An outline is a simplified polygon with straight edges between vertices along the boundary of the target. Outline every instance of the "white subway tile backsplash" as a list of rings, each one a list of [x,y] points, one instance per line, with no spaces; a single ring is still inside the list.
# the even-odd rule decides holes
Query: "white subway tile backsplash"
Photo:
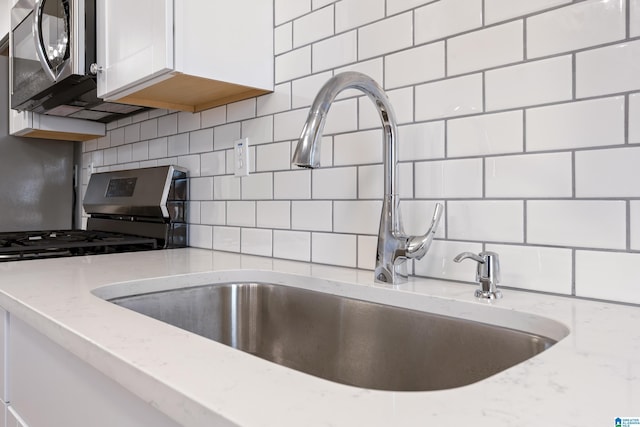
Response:
[[[482,197],[482,159],[473,159],[451,160],[420,162],[415,164],[415,198],[477,198]]]
[[[240,252],[240,228],[232,227],[214,226],[212,235],[213,239],[213,249],[217,250],[235,252]]]
[[[307,75],[311,72],[311,46],[306,46],[301,48],[285,53],[275,57],[275,83],[280,83]]]
[[[303,261],[310,261],[311,238],[311,234],[307,232],[286,231],[280,230],[273,230],[273,256],[277,258],[282,258]]]
[[[503,286],[569,295],[572,293],[572,254],[570,249],[565,249],[536,246],[523,246],[486,244],[486,250],[495,252],[499,254],[501,269],[501,285]]]
[[[342,0],[312,0],[312,9],[315,10],[336,2],[340,1]]]
[[[153,119],[151,120],[147,120],[140,123],[140,140],[148,140],[156,138],[158,135],[158,119]]]
[[[107,166],[112,165],[117,163],[117,147],[113,147],[115,148],[109,148],[103,151],[103,166]]]
[[[590,251],[576,251],[576,296],[621,301],[631,303],[640,304],[640,288],[637,284],[640,280],[640,270],[638,266],[640,262],[640,254]]]
[[[257,115],[262,116],[288,110],[291,108],[291,83],[283,83],[274,87],[274,92],[269,94],[264,95],[257,98]]]
[[[630,237],[630,249],[635,250],[640,250],[640,201],[633,200],[629,202],[630,204],[630,231],[629,229]]]
[[[504,156],[487,158],[485,166],[486,197],[499,198],[517,197],[522,198],[543,198],[572,197],[572,158],[571,153],[561,153],[518,155]]]
[[[145,160],[139,162],[139,167],[141,168],[154,167],[158,166],[158,161],[156,160]]]
[[[496,242],[508,242],[519,243],[524,242],[524,206],[522,201],[448,201],[447,206],[447,216],[448,238],[459,240],[470,240]]]
[[[258,201],[256,206],[257,214],[256,226],[262,228],[266,228],[287,229],[291,227],[291,201]]]
[[[336,18],[336,30],[338,33],[361,26],[380,19],[385,16],[385,0],[350,0],[336,2],[335,8]]]
[[[334,201],[334,224],[333,231],[340,233],[362,234],[377,235],[380,222],[380,213],[382,206],[382,201],[373,200],[371,201]]]
[[[515,21],[509,23],[480,30],[449,39],[447,43],[447,71],[449,75],[460,74],[517,62],[522,60],[524,56],[523,37],[523,21]]]
[[[323,85],[333,76],[331,71],[315,74],[310,76],[295,80],[291,83],[292,87],[291,93],[292,105],[293,108],[307,107],[311,105],[317,94]]]
[[[308,114],[308,109],[299,109],[277,114],[274,117],[274,141],[280,141],[298,139]]]
[[[355,235],[338,234],[328,233],[321,233],[313,232],[312,239],[311,261],[316,263],[327,264],[349,267],[356,267],[357,263],[356,254],[357,241]]]
[[[111,131],[110,132],[110,146],[112,147],[116,147],[124,144],[125,133],[125,129],[123,128],[119,128]]]
[[[290,169],[291,161],[291,144],[288,142],[280,142],[280,143],[260,145],[256,147],[256,170],[259,172],[265,171],[282,170]]]
[[[341,167],[339,168],[316,169],[312,171],[312,199],[355,199],[357,195],[357,169],[354,167]]]
[[[625,110],[623,97],[613,97],[579,102],[575,102],[530,109],[526,110],[526,119],[527,127],[526,131],[527,151],[535,151],[565,149],[598,146],[624,144],[624,130]]]
[[[361,60],[393,52],[411,46],[413,42],[413,22],[412,13],[409,12],[404,14],[399,15],[359,28],[358,33],[358,59]],[[367,3],[366,9],[370,9],[369,2],[372,0],[356,0]]]
[[[241,231],[241,252],[254,255],[265,256],[272,256],[272,230],[262,229],[243,228]]]
[[[213,196],[213,177],[201,177],[199,178],[192,178],[189,183],[190,187],[189,191],[190,199],[193,200],[212,200]]]
[[[470,262],[456,263],[453,261],[454,257],[463,252],[480,253],[483,249],[481,243],[438,240],[434,240],[428,254],[420,260],[416,260],[414,264],[415,274],[419,276],[461,281],[470,282],[474,281],[476,273],[476,266]],[[469,290],[471,295],[474,290],[470,285]]]
[[[132,160],[135,161],[147,160],[149,157],[149,145],[148,141],[144,141],[132,144]]]
[[[293,201],[291,209],[291,227],[296,230],[323,231],[332,231],[333,227],[333,203],[330,201]]]
[[[592,280],[594,263],[602,271],[622,271],[611,294],[595,296],[627,302],[639,301],[625,268],[632,268],[640,250],[640,194],[632,185],[640,180],[635,166],[640,159],[640,99],[640,0],[615,1],[587,0],[276,0],[274,14],[275,92],[195,113],[153,110],[107,124],[107,136],[83,143],[82,173],[84,192],[89,161],[99,171],[174,164],[187,168],[192,186],[189,217],[191,246],[297,260],[373,269],[383,191],[381,119],[372,101],[356,88],[342,91],[331,108],[322,137],[321,168],[313,171],[291,166],[290,160],[313,100],[324,82],[342,71],[364,72],[384,87],[397,115],[398,193],[405,232],[412,235],[426,232],[437,200],[445,204],[446,212],[427,257],[407,265],[411,274],[472,282],[475,276],[474,263],[453,263],[453,257],[463,251],[494,250],[501,254],[504,286],[570,295],[591,296],[603,278]],[[233,176],[233,142],[241,137],[249,137],[251,174],[243,179]]]
[[[576,53],[576,95],[581,98],[591,96],[603,95],[640,89],[640,63],[637,59],[640,55],[640,39],[620,44],[582,52]]]
[[[212,249],[212,227],[205,225],[199,225],[193,224],[188,228],[189,238],[189,245],[195,247],[208,249]]]
[[[227,121],[231,122],[249,119],[255,117],[256,113],[256,98],[251,98],[249,99],[227,104]]]
[[[384,58],[385,68],[385,80],[384,85],[386,89],[418,83],[445,77],[445,42],[438,42],[402,51],[394,54],[388,55]]]
[[[628,133],[629,143],[640,143],[640,92],[629,96],[629,126]]]
[[[483,155],[517,153],[523,151],[523,111],[511,111],[509,112],[480,115],[447,121],[447,157],[461,157]]]
[[[292,200],[297,199],[309,199],[311,196],[311,170],[298,169],[285,172],[278,172],[274,173],[274,199],[288,199]]]
[[[382,162],[382,130],[372,130],[353,133],[342,134],[334,136],[334,165],[347,165],[377,163]]]
[[[408,160],[418,160],[444,158],[445,149],[445,123],[442,121],[422,123],[402,126],[398,127],[398,156],[401,161]]]
[[[98,138],[97,143],[97,148],[100,149],[105,149],[110,147],[110,133],[107,133],[107,135],[103,137]]]
[[[605,0],[591,0],[574,4],[531,17],[527,19],[527,56],[532,58],[565,52],[615,41],[625,38],[625,25],[626,13],[625,2]]]
[[[358,114],[357,116],[358,105],[357,98],[338,101],[333,103],[329,111],[324,128],[324,133],[328,135],[336,133],[347,132],[358,130],[357,122]],[[299,131],[295,138],[296,140],[298,138],[303,126],[304,122],[300,123]]]
[[[383,178],[383,165],[378,165],[362,166],[358,168],[358,199],[382,199],[384,193]]]
[[[227,109],[226,106],[222,106],[214,108],[201,112],[201,120],[202,128],[212,127],[226,123],[226,113]]]
[[[490,24],[511,18],[517,17],[555,7],[555,6],[572,3],[572,0],[485,0],[485,23]]]
[[[227,201],[227,225],[253,227],[255,227],[256,223],[256,202],[252,201]]]
[[[211,152],[213,149],[213,128],[201,129],[203,130],[194,131],[189,134],[189,153],[200,153]]]
[[[387,15],[391,15],[421,6],[435,1],[437,0],[387,0]]]
[[[313,66],[312,70],[314,73],[341,66],[357,61],[357,31],[352,31],[347,33],[341,34],[322,41],[318,42],[313,45],[312,56],[312,62]],[[300,75],[294,77],[302,77]]]
[[[374,270],[377,251],[377,236],[372,236],[358,235],[357,238],[357,268],[364,269]]]
[[[635,37],[640,36],[640,0],[630,0],[630,20],[629,18],[630,24],[630,36]]]
[[[241,178],[241,194],[243,200],[256,200],[273,199],[273,175],[270,173],[257,173]]]
[[[178,156],[180,155],[189,154],[189,136],[188,132],[183,134],[172,135],[167,138],[168,154],[170,156]]]
[[[412,87],[402,88],[388,91],[387,94],[393,106],[396,116],[397,124],[401,125],[404,124],[412,123],[414,118],[414,92]],[[380,127],[380,119],[378,114],[377,117],[377,123],[367,127]],[[363,129],[363,119],[360,115],[360,128]],[[368,104],[373,107],[373,103],[369,101]],[[360,99],[364,100],[365,96]],[[360,104],[362,106],[362,100]],[[362,113],[362,108],[360,110]]]
[[[293,47],[299,47],[333,35],[334,31],[334,17],[333,8],[329,7],[325,7],[314,12],[297,19],[293,23]]]
[[[205,153],[201,155],[201,175],[203,176],[224,175],[226,170],[226,157],[224,151],[216,151],[214,152]]]
[[[222,201],[203,201],[200,208],[201,218],[200,220],[202,224],[217,225],[226,225],[226,202]]]
[[[485,80],[486,100],[486,107],[489,111],[568,100],[572,98],[572,60],[570,56],[563,56],[549,59],[536,61],[493,70],[486,72]]]
[[[275,26],[294,19],[311,11],[311,0],[275,0],[274,8]]]
[[[287,23],[279,26],[274,29],[274,51],[275,55],[277,55],[288,51],[293,48],[293,25],[292,21]]]
[[[124,130],[124,143],[127,144],[135,142],[140,141],[140,125],[141,124],[137,123],[125,127]]]
[[[201,217],[201,201],[188,201],[187,204],[187,220],[189,224],[202,224]],[[207,202],[210,203],[212,202]]]
[[[176,134],[178,130],[177,121],[178,113],[173,114],[165,115],[158,118],[158,136],[162,137],[163,136],[167,136]]]
[[[640,147],[581,151],[575,153],[576,171],[576,197],[640,197],[640,188],[637,184],[640,180]]]
[[[132,160],[132,146],[130,145],[125,145],[121,146],[117,146],[117,162],[120,163],[124,163],[131,162]]]
[[[435,208],[438,202],[434,201],[410,200],[403,199],[400,203],[400,211],[405,233],[408,235],[422,235],[426,233],[431,223]],[[436,230],[435,238],[444,238],[446,227],[446,211],[444,211],[439,224]],[[441,200],[440,203],[444,205]]]
[[[624,249],[626,245],[626,204],[622,201],[592,201],[588,200],[548,201],[527,201],[527,243],[546,245],[615,249]]]
[[[482,23],[482,0],[449,0],[435,2],[415,10],[415,43],[420,44],[481,27]]]
[[[200,113],[180,112],[177,117],[178,123],[178,132],[182,133],[196,130],[201,128],[201,117]]]
[[[233,175],[224,175],[222,176],[214,176],[214,196],[216,200],[235,200],[240,199],[241,189],[241,180]]]
[[[483,111],[483,79],[481,74],[474,74],[416,86],[415,91],[415,121],[435,119],[478,113]]]
[[[233,142],[241,138],[241,124],[236,122],[237,123],[231,123],[224,125],[218,126],[213,128],[213,149],[216,150],[229,149],[233,147]]]
[[[253,119],[242,122],[241,138],[249,138],[249,145],[255,145],[273,142],[273,116],[265,116]]]
[[[383,58],[374,58],[374,59],[363,61],[345,66],[335,70],[335,74],[347,71],[356,71],[367,75],[377,82],[382,86],[383,80]],[[337,97],[339,98],[342,96],[354,96],[348,93],[362,94],[354,90],[347,90]]]

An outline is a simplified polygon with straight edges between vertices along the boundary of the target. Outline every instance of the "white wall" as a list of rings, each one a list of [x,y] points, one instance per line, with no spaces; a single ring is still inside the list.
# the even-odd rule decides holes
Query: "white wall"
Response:
[[[5,37],[8,33],[10,29],[10,13],[9,0],[0,0],[0,40]]]
[[[355,69],[370,75],[384,86],[400,119],[400,189],[405,228],[410,233],[425,232],[435,202],[445,202],[446,215],[432,248],[424,259],[409,266],[415,275],[468,281],[474,277],[473,264],[454,264],[451,259],[461,251],[495,250],[501,254],[504,285],[556,293],[640,303],[640,147],[640,1],[496,0],[275,0],[275,93],[196,114],[156,111],[111,124],[107,137],[84,143],[84,168],[91,162],[101,170],[175,163],[189,168],[191,176],[191,245],[200,247],[369,269],[373,268],[382,183],[380,122],[369,100],[353,92],[334,104],[326,124],[322,170],[291,170],[290,157],[312,99],[322,84],[336,72]],[[250,137],[253,174],[245,179],[233,178],[230,161],[232,140]]]

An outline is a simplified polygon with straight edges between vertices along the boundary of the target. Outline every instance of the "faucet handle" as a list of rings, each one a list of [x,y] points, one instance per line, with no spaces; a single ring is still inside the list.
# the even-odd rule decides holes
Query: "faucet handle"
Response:
[[[480,288],[475,291],[476,298],[491,299],[498,299],[502,297],[501,291],[496,288],[501,279],[499,257],[495,252],[486,251],[481,252],[477,255],[470,252],[465,252],[461,253],[454,258],[454,262],[460,262],[466,259],[471,259],[477,262],[476,282],[480,283]]]
[[[441,219],[443,211],[443,207],[441,203],[436,203],[436,204],[430,226],[427,232],[421,236],[412,236],[407,239],[406,254],[406,258],[417,259],[421,259],[427,252],[431,244],[437,230],[438,225]]]

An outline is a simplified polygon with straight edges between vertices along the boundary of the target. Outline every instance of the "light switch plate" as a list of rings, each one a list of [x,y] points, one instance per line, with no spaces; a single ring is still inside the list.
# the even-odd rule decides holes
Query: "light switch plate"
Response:
[[[249,175],[249,143],[248,138],[243,138],[234,142],[234,170],[235,176],[240,177]]]

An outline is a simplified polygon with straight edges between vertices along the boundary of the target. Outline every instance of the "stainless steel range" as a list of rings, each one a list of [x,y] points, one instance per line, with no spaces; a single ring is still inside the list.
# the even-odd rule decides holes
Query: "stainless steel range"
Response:
[[[165,248],[187,247],[187,225],[186,221],[188,189],[186,170],[173,166],[154,167],[93,174],[90,179],[83,203],[84,209],[89,216],[86,230],[54,230],[0,233],[0,261],[8,261],[146,250]]]

